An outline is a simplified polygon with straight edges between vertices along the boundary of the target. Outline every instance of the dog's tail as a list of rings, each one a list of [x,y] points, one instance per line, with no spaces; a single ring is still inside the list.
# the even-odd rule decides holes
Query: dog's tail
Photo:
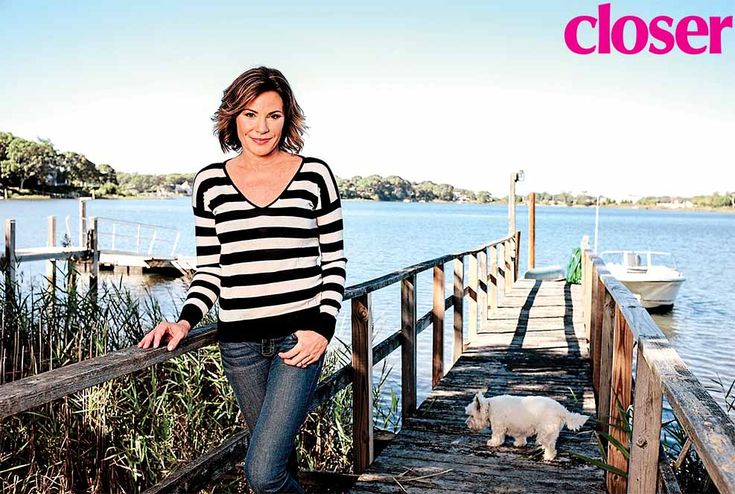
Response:
[[[582,426],[590,417],[588,416],[577,413],[566,411],[566,415],[564,416],[564,420],[567,428],[573,431],[579,430]]]

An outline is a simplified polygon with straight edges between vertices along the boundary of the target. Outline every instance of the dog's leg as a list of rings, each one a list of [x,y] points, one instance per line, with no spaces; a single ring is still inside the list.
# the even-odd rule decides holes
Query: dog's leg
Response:
[[[555,459],[557,452],[556,447],[556,443],[560,430],[556,429],[552,431],[547,431],[542,434],[538,434],[537,441],[543,448],[544,452],[543,461],[551,461]]]
[[[513,443],[515,447],[522,447],[526,445],[527,443],[527,437],[525,436],[515,437],[514,443]]]
[[[505,436],[506,430],[505,428],[493,427],[491,439],[487,441],[487,447],[497,447],[502,445],[505,441]]]

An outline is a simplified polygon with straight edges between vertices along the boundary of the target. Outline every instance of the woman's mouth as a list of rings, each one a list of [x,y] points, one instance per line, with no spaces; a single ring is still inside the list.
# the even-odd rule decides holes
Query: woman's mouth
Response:
[[[260,144],[261,145],[266,143],[272,139],[270,138],[255,138],[251,137],[251,138],[256,144]]]

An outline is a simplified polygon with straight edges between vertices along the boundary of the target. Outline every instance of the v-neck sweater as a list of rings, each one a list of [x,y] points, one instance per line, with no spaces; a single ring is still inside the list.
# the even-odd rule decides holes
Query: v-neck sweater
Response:
[[[196,254],[197,266],[178,320],[186,320],[193,329],[219,299],[217,338],[221,341],[256,341],[284,336],[296,330],[314,330],[330,340],[334,334],[337,316],[343,300],[347,260],[344,253],[341,203],[336,180],[330,168],[323,160],[303,156],[301,165],[283,191],[267,206],[257,206],[234,183],[222,162],[210,164],[196,174],[192,189],[192,206],[195,219]]]

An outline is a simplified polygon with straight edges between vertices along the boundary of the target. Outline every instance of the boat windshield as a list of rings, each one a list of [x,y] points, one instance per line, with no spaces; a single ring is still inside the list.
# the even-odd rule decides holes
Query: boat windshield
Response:
[[[606,264],[612,264],[624,266],[628,268],[648,268],[656,266],[660,266],[669,268],[676,269],[676,264],[672,254],[665,252],[643,251],[607,251],[601,253],[600,256]]]

